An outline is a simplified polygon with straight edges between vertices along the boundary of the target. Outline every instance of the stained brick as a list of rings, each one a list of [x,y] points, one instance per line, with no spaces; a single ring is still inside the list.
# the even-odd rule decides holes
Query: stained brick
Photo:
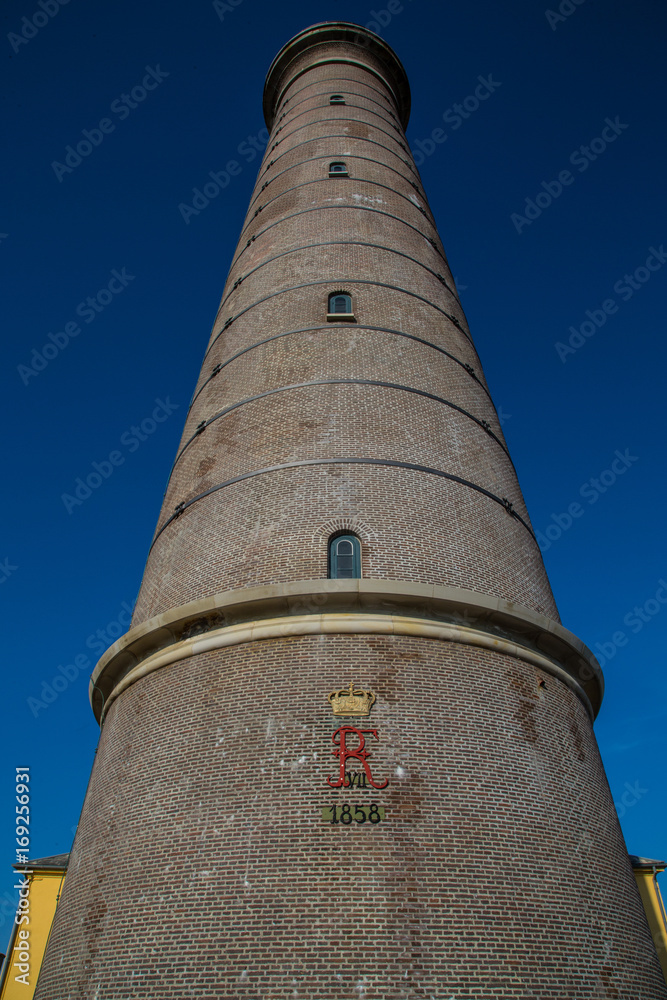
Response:
[[[577,696],[558,679],[511,655],[458,643],[396,635],[324,635],[265,639],[197,655],[136,680],[110,704],[36,1000],[184,1000],[188,997],[253,1000],[407,1000],[436,997],[530,1000],[655,1000],[666,996],[589,718]],[[360,28],[332,29],[340,33],[299,54],[271,77],[279,107],[269,109],[272,133],[223,294],[148,558],[133,624],[221,591],[327,577],[327,537],[337,530],[355,530],[361,539],[363,577],[465,588],[559,619],[513,466],[407,141],[402,77],[384,47]],[[373,773],[390,781],[385,789],[332,789],[326,780],[338,768],[331,736],[342,721],[333,717],[326,695],[352,681],[378,696],[369,721]],[[482,492],[413,468],[335,463],[350,457],[396,461],[443,470],[511,502],[523,523]],[[322,810],[341,802],[383,806],[386,819],[376,824],[322,822]],[[328,323],[327,295],[339,289],[352,294],[355,323]],[[275,469],[214,490],[220,483],[280,464],[326,459],[327,464]],[[328,164],[346,160],[351,177],[328,179]],[[330,93],[346,95],[346,106],[329,106]],[[194,501],[174,520],[175,506]]]

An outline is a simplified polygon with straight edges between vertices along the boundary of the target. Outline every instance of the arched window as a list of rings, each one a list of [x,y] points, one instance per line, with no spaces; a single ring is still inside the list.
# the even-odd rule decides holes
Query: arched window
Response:
[[[336,292],[329,295],[328,302],[328,316],[335,318],[350,318],[352,315],[352,302],[351,297],[348,293],[342,292]]]
[[[331,95],[330,100],[330,105],[343,105],[346,103],[344,97],[341,95],[337,94],[335,95]]]
[[[341,534],[333,537],[329,543],[329,579],[356,579],[361,577],[361,552],[360,541],[354,534]]]
[[[348,176],[347,164],[343,161],[334,161],[329,164],[329,176]]]

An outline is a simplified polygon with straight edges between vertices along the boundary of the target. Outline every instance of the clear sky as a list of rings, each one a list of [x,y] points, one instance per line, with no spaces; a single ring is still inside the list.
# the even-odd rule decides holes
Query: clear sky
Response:
[[[667,601],[664,386],[667,221],[665,189],[664,55],[665,13],[654,0],[567,0],[551,8],[536,0],[445,2],[441,0],[291,2],[176,0],[5,0],[0,13],[5,147],[0,224],[0,271],[4,288],[2,393],[5,473],[0,560],[3,660],[0,736],[0,952],[8,937],[13,894],[15,766],[31,767],[32,857],[69,851],[99,734],[87,701],[87,677],[102,650],[120,633],[135,599],[169,470],[260,160],[263,79],[274,54],[294,33],[317,21],[342,19],[367,24],[394,47],[410,75],[414,107],[408,131],[537,532],[542,533],[545,560],[564,624],[602,657],[608,690],[595,728],[630,853],[667,857],[664,786]],[[186,210],[213,172],[226,186],[195,214]],[[100,484],[81,500],[74,489],[97,469]],[[240,165],[225,183],[228,161]]]

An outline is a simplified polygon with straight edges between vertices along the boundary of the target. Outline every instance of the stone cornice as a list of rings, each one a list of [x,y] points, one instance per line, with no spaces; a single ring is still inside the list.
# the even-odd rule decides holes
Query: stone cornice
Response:
[[[325,580],[304,581],[228,591],[174,608],[131,629],[103,654],[93,673],[90,684],[91,704],[99,722],[113,700],[133,682],[154,670],[205,651],[246,642],[289,636],[331,633],[413,635],[493,649],[532,663],[558,677],[576,692],[594,719],[604,694],[602,672],[592,653],[578,638],[554,621],[512,602],[462,589],[389,580]]]

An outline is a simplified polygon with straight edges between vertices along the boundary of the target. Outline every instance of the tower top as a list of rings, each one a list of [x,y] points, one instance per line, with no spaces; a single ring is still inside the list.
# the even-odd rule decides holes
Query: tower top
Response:
[[[337,21],[318,23],[300,32],[284,45],[274,59],[267,74],[264,90],[263,107],[265,120],[268,128],[272,128],[276,110],[287,87],[292,81],[313,64],[338,63],[342,62],[354,65],[362,65],[381,79],[394,95],[402,127],[406,128],[409,120],[411,100],[409,83],[404,67],[390,46],[379,36],[360,25],[350,22]],[[331,43],[343,43],[346,50],[335,54],[331,52]],[[306,67],[301,57],[307,52],[311,54],[311,60]],[[313,50],[322,49],[319,54]]]

